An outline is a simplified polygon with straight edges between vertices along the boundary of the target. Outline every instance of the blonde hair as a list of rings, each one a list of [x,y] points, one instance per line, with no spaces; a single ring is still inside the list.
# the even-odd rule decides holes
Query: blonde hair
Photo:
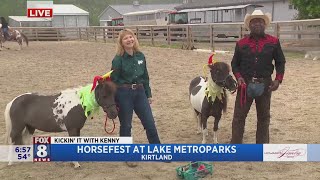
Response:
[[[124,49],[122,43],[123,38],[127,35],[131,35],[133,36],[135,41],[134,42],[133,48],[134,52],[138,52],[139,50],[139,43],[137,39],[137,38],[132,30],[128,29],[122,29],[124,30],[120,31],[117,42],[116,54],[120,56],[122,56],[123,55],[125,50]]]

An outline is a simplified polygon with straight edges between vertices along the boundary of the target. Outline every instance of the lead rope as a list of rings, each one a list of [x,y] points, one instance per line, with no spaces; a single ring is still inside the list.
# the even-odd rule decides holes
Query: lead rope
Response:
[[[114,132],[115,128],[115,124],[114,119],[112,119],[113,123],[113,127],[111,131],[112,132],[108,132],[107,130],[107,126],[108,118],[106,115],[105,126],[104,124],[104,129],[107,134],[112,134]]]
[[[110,133],[109,131],[108,133],[107,128],[107,124],[108,118],[106,114],[105,124],[104,125],[104,129],[107,134],[112,134],[114,132],[115,128],[115,124],[114,119],[112,119],[113,125],[113,127]],[[117,105],[117,110],[119,113],[119,108]]]
[[[240,87],[240,106],[243,107],[246,103],[246,84],[245,83],[241,83],[239,87]]]

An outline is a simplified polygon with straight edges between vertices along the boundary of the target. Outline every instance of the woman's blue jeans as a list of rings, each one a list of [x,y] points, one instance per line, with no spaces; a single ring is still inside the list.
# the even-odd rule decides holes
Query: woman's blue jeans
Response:
[[[157,130],[150,105],[145,93],[144,88],[138,88],[134,90],[129,88],[123,87],[118,87],[116,95],[116,100],[119,110],[118,116],[120,121],[120,136],[124,136],[131,137],[132,122],[133,112],[134,111],[140,119],[143,126],[146,131],[147,138],[150,144],[160,144],[160,142]]]

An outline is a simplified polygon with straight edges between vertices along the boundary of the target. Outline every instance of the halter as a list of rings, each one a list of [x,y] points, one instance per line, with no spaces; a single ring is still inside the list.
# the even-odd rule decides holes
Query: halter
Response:
[[[215,82],[217,85],[221,85],[224,89],[226,89],[230,92],[232,93],[230,94],[234,94],[236,92],[236,88],[234,91],[229,90],[226,86],[226,79],[230,77],[232,77],[229,73],[228,77],[227,75],[223,81],[219,81],[212,79],[214,83]],[[233,82],[235,85],[237,88],[237,83],[235,82]]]
[[[234,94],[235,93],[237,88],[235,90],[233,91],[229,90],[226,86],[226,79],[233,76],[230,75],[229,73],[229,75],[225,77],[223,81],[218,81],[214,79],[212,79],[214,83],[217,83],[215,84],[220,85],[221,83],[222,88],[226,89],[232,94]],[[206,77],[207,73],[207,69],[208,65],[215,64],[217,61],[213,59],[213,56],[216,54],[214,53],[211,55],[210,56],[208,60],[208,64],[205,64],[203,67],[204,77]],[[235,85],[237,87],[237,83],[238,82],[233,82]]]
[[[95,75],[94,80],[91,90],[92,91],[94,90],[98,81],[101,80],[111,81],[111,77],[110,79],[111,73],[114,71],[112,70],[110,71],[104,75],[102,76],[96,76]],[[108,118],[106,113],[106,117],[104,125],[104,129],[107,134],[112,134],[114,132],[115,128],[115,124],[114,119],[112,119],[113,125],[113,127],[111,131],[109,133],[107,130],[107,126]],[[116,104],[112,104],[107,107],[104,107],[107,109],[113,106],[116,106]],[[119,112],[118,108],[117,109]]]

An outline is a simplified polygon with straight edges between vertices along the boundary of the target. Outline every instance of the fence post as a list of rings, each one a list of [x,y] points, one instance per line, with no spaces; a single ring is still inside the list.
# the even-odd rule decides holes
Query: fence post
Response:
[[[191,47],[191,39],[189,26],[188,26],[185,28],[186,32],[186,43],[187,41],[186,45],[186,49],[190,49]],[[184,29],[183,27],[182,29]]]
[[[86,31],[87,41],[89,41],[89,35],[88,28],[86,28]]]
[[[116,28],[112,27],[112,34],[113,42],[115,42],[115,29]]]
[[[106,44],[106,31],[104,27],[103,29],[103,39]]]
[[[210,25],[210,32],[209,30],[210,34],[210,47],[213,52],[214,50],[214,41],[213,37],[214,39],[213,32],[213,25]]]
[[[38,36],[38,29],[35,29],[36,35],[36,40],[39,41]]]
[[[242,24],[240,24],[240,28],[239,37],[241,40],[243,36],[243,31]]]
[[[167,26],[167,42],[169,46],[170,44],[170,28],[171,27]]]
[[[281,24],[277,23],[277,37],[280,38],[280,25]]]
[[[279,25],[280,24],[276,23],[274,25],[274,34],[278,39],[280,35],[279,32]]]
[[[301,38],[302,34],[300,33],[302,29],[303,31],[303,24],[301,24],[301,28],[300,30],[300,25],[298,25],[298,39],[301,40]]]
[[[80,42],[82,38],[81,35],[81,28],[78,28],[79,38]]]
[[[151,41],[153,47],[154,45],[154,30],[152,26],[151,27]]]
[[[94,27],[93,26],[94,34],[95,41],[97,41],[96,28]]]
[[[136,36],[138,40],[139,41],[140,41],[139,38],[139,29],[140,28],[136,27]]]
[[[56,32],[58,41],[60,41],[59,30],[60,29],[56,29]]]

